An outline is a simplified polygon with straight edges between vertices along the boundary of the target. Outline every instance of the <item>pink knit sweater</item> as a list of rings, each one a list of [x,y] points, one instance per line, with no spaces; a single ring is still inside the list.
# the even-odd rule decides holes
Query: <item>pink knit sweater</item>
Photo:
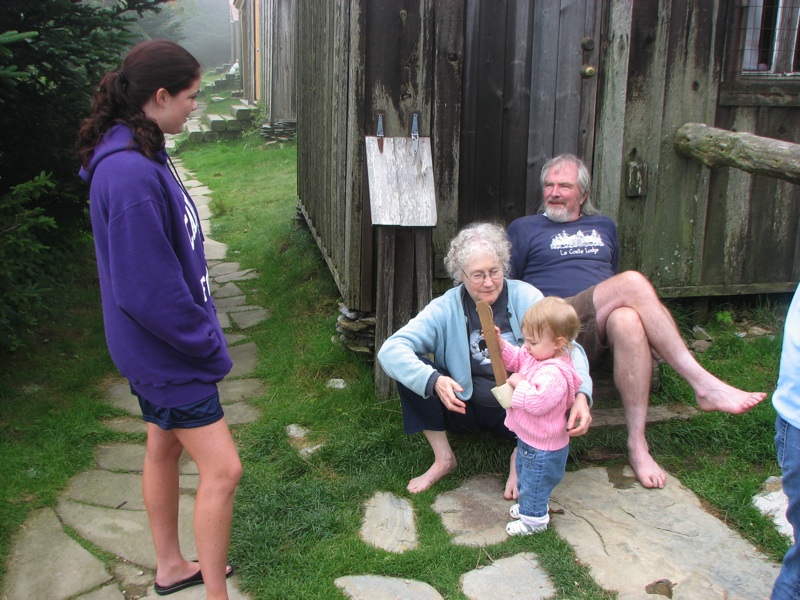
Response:
[[[502,353],[503,362],[508,371],[518,373],[526,379],[514,389],[511,406],[507,410],[505,425],[519,437],[523,442],[540,450],[558,450],[569,444],[569,438],[566,432],[567,412],[574,402],[575,394],[582,381],[576,371],[569,355],[542,361],[537,361],[522,348],[506,343]]]

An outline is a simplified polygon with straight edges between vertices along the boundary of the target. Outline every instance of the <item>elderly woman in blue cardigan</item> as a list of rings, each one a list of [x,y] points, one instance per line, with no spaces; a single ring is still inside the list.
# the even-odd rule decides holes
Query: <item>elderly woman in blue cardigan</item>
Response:
[[[505,279],[510,259],[510,243],[502,226],[490,223],[477,223],[465,227],[452,241],[444,264],[455,283],[454,287],[427,305],[416,317],[386,340],[378,354],[378,360],[387,374],[397,382],[406,434],[422,432],[433,450],[434,462],[426,472],[410,480],[407,488],[412,494],[426,490],[458,466],[446,432],[461,433],[489,431],[512,441],[515,435],[504,426],[505,412],[490,391],[496,385],[475,303],[484,300],[492,307],[495,323],[506,342],[521,346],[524,342],[520,322],[527,308],[544,297],[536,288],[522,281]],[[587,359],[582,348],[577,345],[571,356],[583,381],[571,410],[567,426],[570,436],[582,435],[587,431],[591,420],[589,405],[592,390]],[[513,451],[504,496],[514,500],[518,494]]]

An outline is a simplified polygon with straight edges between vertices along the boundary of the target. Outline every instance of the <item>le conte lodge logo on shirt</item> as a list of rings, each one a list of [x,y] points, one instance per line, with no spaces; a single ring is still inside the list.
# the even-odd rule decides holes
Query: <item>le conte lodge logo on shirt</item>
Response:
[[[553,237],[550,244],[550,249],[557,251],[563,256],[569,255],[598,254],[600,247],[606,246],[605,245],[600,235],[595,228],[589,234],[585,234],[581,230],[569,235],[565,230]]]

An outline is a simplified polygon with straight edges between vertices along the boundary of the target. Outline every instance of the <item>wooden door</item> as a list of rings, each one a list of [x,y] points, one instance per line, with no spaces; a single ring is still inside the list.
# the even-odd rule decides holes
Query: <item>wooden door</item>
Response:
[[[478,220],[499,220],[507,223],[517,217],[537,211],[541,200],[539,173],[544,162],[556,154],[570,152],[582,157],[590,166],[594,143],[595,111],[600,50],[601,0],[465,0],[465,40],[459,193],[459,225]]]

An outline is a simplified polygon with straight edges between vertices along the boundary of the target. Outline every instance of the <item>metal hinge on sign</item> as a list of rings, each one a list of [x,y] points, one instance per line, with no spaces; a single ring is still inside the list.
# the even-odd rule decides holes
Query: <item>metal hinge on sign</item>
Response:
[[[411,136],[412,144],[412,148],[415,155],[418,150],[419,143],[418,120],[418,113],[414,113],[413,116]]]

